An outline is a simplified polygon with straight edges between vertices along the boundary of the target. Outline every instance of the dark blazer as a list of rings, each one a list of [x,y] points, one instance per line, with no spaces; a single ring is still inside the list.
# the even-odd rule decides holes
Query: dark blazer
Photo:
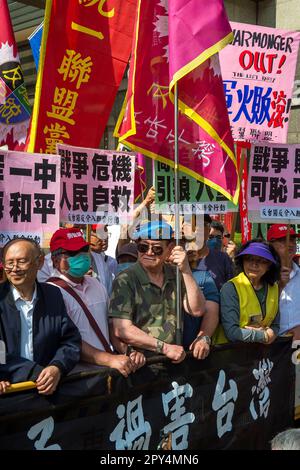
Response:
[[[6,365],[0,365],[0,380],[7,380],[13,383],[22,381],[35,380],[43,368],[49,365],[57,365],[63,374],[68,373],[79,360],[80,356],[81,337],[77,328],[67,314],[62,295],[57,287],[44,283],[37,283],[37,299],[33,313],[33,350],[34,362],[20,356],[21,325],[20,314],[16,307],[11,291],[9,281],[0,286],[0,339],[5,341],[6,349]]]

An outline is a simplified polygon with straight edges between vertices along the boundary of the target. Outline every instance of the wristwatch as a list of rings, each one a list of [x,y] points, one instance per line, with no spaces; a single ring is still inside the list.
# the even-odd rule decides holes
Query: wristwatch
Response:
[[[207,335],[200,335],[196,337],[197,341],[204,340],[210,347],[211,343],[211,338]]]
[[[158,339],[157,338],[156,352],[162,354],[163,352],[164,342]]]

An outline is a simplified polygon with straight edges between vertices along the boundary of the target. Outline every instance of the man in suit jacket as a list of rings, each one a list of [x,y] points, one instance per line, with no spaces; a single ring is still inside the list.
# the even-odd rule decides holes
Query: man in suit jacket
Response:
[[[29,380],[36,381],[37,389],[39,393],[46,395],[52,394],[55,390],[62,375],[67,374],[75,365],[79,361],[81,338],[77,328],[67,314],[65,306],[60,290],[53,286],[36,282],[37,271],[43,265],[43,255],[38,245],[30,239],[14,239],[3,248],[3,263],[7,278],[6,282],[0,286],[0,339],[6,343],[6,365],[0,365],[0,382],[17,382]],[[2,386],[2,392],[7,387]]]

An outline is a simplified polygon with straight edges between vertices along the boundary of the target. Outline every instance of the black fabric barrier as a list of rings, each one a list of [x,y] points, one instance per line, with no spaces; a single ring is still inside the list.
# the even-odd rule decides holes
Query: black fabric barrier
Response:
[[[116,370],[79,366],[64,380],[55,394],[50,397],[42,397],[35,391],[30,391],[0,396],[0,450],[32,450],[36,449],[63,450],[95,449],[100,450],[155,449],[190,450],[215,449],[268,449],[270,440],[276,433],[293,425],[295,380],[295,368],[291,360],[292,352],[290,340],[280,339],[270,346],[255,344],[238,344],[215,347],[207,359],[203,361],[196,361],[190,355],[182,364],[173,364],[164,358],[159,362],[154,358],[150,358],[147,365],[125,380]]]

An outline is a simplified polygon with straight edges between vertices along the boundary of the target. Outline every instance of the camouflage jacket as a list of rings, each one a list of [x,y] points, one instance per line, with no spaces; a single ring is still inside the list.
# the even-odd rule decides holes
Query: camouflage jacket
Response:
[[[176,289],[176,273],[174,267],[169,265],[164,266],[165,281],[161,289],[151,282],[146,272],[138,261],[131,267],[120,273],[114,281],[113,286],[109,309],[109,316],[112,318],[119,318],[131,320],[133,324],[148,334],[170,344],[175,343],[176,317],[175,303]],[[182,299],[185,293],[184,283],[182,281]]]

